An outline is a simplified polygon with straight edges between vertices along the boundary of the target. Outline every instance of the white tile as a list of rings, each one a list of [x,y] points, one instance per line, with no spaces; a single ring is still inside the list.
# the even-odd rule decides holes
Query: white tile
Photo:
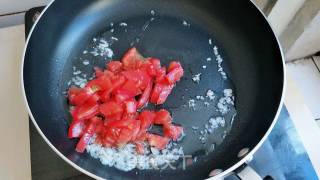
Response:
[[[313,58],[318,68],[319,70],[320,68],[320,56],[313,56]]]
[[[287,63],[287,68],[289,72],[290,72],[302,95],[305,99],[306,104],[309,108],[313,115],[314,119],[316,119],[320,118],[320,73],[317,68],[315,64],[311,58],[307,59],[305,59],[293,62]]]
[[[23,24],[24,22],[24,17],[25,13],[23,12],[24,13],[19,13],[11,15],[1,16],[0,17],[0,28],[11,26]]]

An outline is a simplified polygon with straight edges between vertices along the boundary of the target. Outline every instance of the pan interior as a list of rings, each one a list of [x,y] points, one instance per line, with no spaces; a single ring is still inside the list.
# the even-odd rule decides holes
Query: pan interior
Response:
[[[62,154],[81,167],[99,176],[111,179],[128,179],[132,177],[166,179],[170,179],[179,176],[187,179],[204,178],[215,168],[226,169],[238,161],[237,154],[241,149],[247,147],[251,149],[258,143],[269,127],[277,110],[282,92],[283,76],[281,57],[277,43],[269,27],[250,2],[246,3],[240,3],[232,0],[231,6],[224,2],[206,1],[197,2],[189,1],[165,1],[161,3],[157,1],[87,1],[83,0],[76,3],[71,1],[67,6],[59,1],[54,2],[41,19],[30,38],[25,58],[24,71],[24,83],[28,102],[32,113],[39,127],[49,140]],[[69,86],[68,82],[73,78],[85,75],[89,77],[93,75],[93,66],[104,67],[106,62],[112,59],[120,59],[124,52],[134,45],[145,56],[159,57],[166,66],[171,60],[179,60],[186,71],[184,77],[176,86],[164,105],[156,108],[165,108],[171,111],[175,123],[180,124],[185,128],[186,135],[180,143],[184,149],[184,153],[198,158],[186,170],[179,168],[175,170],[168,169],[160,171],[154,170],[123,172],[116,169],[101,165],[99,161],[92,158],[87,154],[78,154],[73,150],[77,140],[69,140],[66,135],[70,117],[64,93]],[[221,116],[216,110],[216,102],[222,95],[222,90],[230,87],[234,90],[237,115],[231,127],[231,121],[235,111],[225,115],[226,125],[216,130],[203,145],[199,140],[199,132],[193,130],[192,127],[204,127],[210,117]],[[91,53],[100,39],[107,39],[114,56],[108,58],[104,56],[95,56]],[[213,50],[215,44],[218,48],[221,56],[224,60],[222,66],[228,75],[228,79],[224,81],[219,73]],[[208,89],[215,91],[217,97],[214,101],[206,100],[211,104],[207,107],[203,101],[197,101],[196,96],[205,96]],[[193,82],[192,77],[201,72],[201,79],[199,83]],[[195,100],[195,109],[189,106],[189,100]],[[212,144],[216,145],[215,150],[211,152]],[[88,59],[89,65],[83,64]],[[211,38],[213,45],[208,44]],[[87,49],[89,53],[82,53]],[[206,60],[211,57],[211,61]]]

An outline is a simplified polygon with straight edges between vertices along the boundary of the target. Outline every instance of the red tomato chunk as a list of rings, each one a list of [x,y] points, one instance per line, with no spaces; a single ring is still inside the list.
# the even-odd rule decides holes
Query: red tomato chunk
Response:
[[[97,67],[94,68],[95,72],[95,79],[89,81],[84,88],[70,87],[68,91],[68,100],[71,107],[70,112],[73,119],[69,127],[68,138],[80,138],[75,151],[82,153],[85,149],[91,138],[96,135],[95,142],[107,147],[120,147],[128,143],[135,144],[137,153],[144,154],[146,145],[154,147],[160,150],[165,148],[171,140],[175,141],[179,139],[183,133],[183,127],[172,124],[172,118],[169,111],[162,109],[158,112],[147,110],[140,110],[149,102],[157,105],[165,103],[176,83],[182,78],[184,71],[181,65],[178,61],[172,61],[167,68],[161,65],[160,59],[154,58],[145,58],[138,52],[136,48],[131,48],[125,54],[119,62],[115,60],[107,62],[105,70]],[[149,133],[150,128],[154,125],[162,125],[163,131],[163,136]]]

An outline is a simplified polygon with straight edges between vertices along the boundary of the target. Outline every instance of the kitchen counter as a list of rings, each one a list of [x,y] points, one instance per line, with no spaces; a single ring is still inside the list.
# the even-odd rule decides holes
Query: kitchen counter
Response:
[[[27,180],[31,179],[30,149],[29,134],[29,124],[27,112],[25,108],[25,105],[22,99],[22,93],[20,83],[20,67],[22,52],[25,42],[24,25],[20,25],[12,27],[0,29],[0,82],[1,86],[0,91],[0,97],[1,101],[0,108],[1,121],[0,130],[1,145],[0,162],[0,179],[9,180],[16,180],[20,179]]]

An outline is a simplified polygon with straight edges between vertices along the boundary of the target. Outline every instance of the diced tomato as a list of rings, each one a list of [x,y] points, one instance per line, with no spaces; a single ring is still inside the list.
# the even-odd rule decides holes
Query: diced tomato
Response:
[[[134,119],[120,119],[122,120],[114,121],[113,121],[107,124],[109,125],[106,126],[113,128],[124,128],[128,127],[128,126],[131,122],[132,121],[134,120],[135,121]]]
[[[174,86],[175,85],[163,85],[162,88],[162,90],[159,95],[156,103],[157,105],[162,104],[164,103],[171,92]]]
[[[127,70],[129,71],[124,71],[122,74],[129,80],[127,81],[133,82],[137,85],[135,86],[142,88],[140,89],[144,89],[148,84],[151,78],[148,74],[147,72],[140,70]]]
[[[100,96],[96,93],[94,94],[85,102],[91,104],[98,103],[99,99],[100,101]]]
[[[105,147],[110,147],[116,144],[117,137],[119,136],[121,129],[117,128],[105,128],[105,129],[104,133],[100,136],[100,140],[98,141],[101,141],[102,145],[107,146]]]
[[[176,68],[182,68],[182,67],[180,63],[176,61],[172,61],[172,63],[171,61],[168,68],[168,72],[169,72]]]
[[[142,69],[146,71],[149,75],[153,77],[157,75],[157,71],[161,68],[160,60],[158,59],[153,58],[149,58],[149,59],[145,61],[141,68]]]
[[[139,140],[145,140],[146,137],[144,136],[147,131],[153,123],[154,121],[155,116],[156,116],[155,112],[146,110],[146,111],[141,112],[138,119],[139,119],[140,123],[140,131],[138,135],[137,135]]]
[[[144,66],[145,69],[148,74],[149,75],[153,77],[157,75],[157,71],[153,64],[149,63],[146,63]]]
[[[140,113],[136,110],[145,106],[149,101],[155,104],[163,104],[171,92],[176,82],[180,80],[183,75],[183,69],[180,63],[176,61],[171,62],[168,68],[168,74],[165,67],[161,67],[160,59],[152,58],[145,59],[134,47],[126,52],[121,61],[111,61],[106,64],[106,70],[95,67],[95,79],[89,81],[84,88],[79,88],[71,87],[68,91],[68,98],[71,106],[70,111],[73,119],[68,131],[68,138],[74,138],[79,137],[80,139],[76,147],[76,152],[84,152],[87,145],[93,135],[96,134],[95,142],[107,147],[120,147],[128,143],[134,143],[136,146],[136,151],[140,154],[144,154],[144,143],[148,142],[150,146],[162,149],[166,147],[170,140],[177,140],[183,132],[183,127],[172,125],[172,119],[169,112],[163,109],[157,112],[145,110]],[[163,136],[148,133],[149,129],[154,124],[163,125]],[[138,101],[135,100],[139,97]]]
[[[131,113],[135,113],[137,108],[137,104],[135,100],[128,100],[130,101],[126,101],[125,104],[126,113],[131,114]]]
[[[107,69],[111,71],[111,72],[115,72],[115,73],[119,72],[122,68],[122,63],[119,61],[111,61],[107,63]]]
[[[96,134],[100,134],[104,129],[104,125],[103,121],[99,118],[100,120],[97,124],[97,126],[95,132]]]
[[[152,63],[155,69],[155,70],[159,70],[161,67],[161,63],[159,59],[155,58],[150,58],[148,61]]]
[[[98,122],[90,122],[86,128],[85,127],[85,131],[83,135],[80,139],[76,147],[76,151],[80,153],[83,153],[92,136],[94,135],[97,125]]]
[[[141,123],[140,124],[140,129],[142,130],[146,130],[150,128],[148,127],[152,126],[150,125],[154,123],[154,118],[156,117],[156,113],[155,112],[146,110],[146,111],[141,112],[139,116],[139,119]]]
[[[80,89],[70,88],[68,94],[70,94],[69,99],[70,104],[72,105],[79,106],[85,103],[93,94],[92,92],[87,90],[88,89]]]
[[[114,73],[108,70],[104,70],[103,73],[105,77],[112,79],[114,79],[116,76]]]
[[[109,116],[105,118],[104,125],[107,125],[111,122],[121,120],[123,115],[122,113],[116,113],[118,114],[114,114]]]
[[[148,144],[149,142],[150,146],[152,146],[160,150],[164,149],[166,147],[170,140],[169,138],[160,136],[158,135],[153,134],[149,134],[147,140],[148,138]]]
[[[169,84],[173,84],[180,80],[184,73],[183,69],[180,67],[176,67],[178,68],[175,68],[170,71],[169,72],[165,77],[165,78]]]
[[[128,126],[128,127],[131,131],[131,136],[132,134],[131,141],[134,141],[137,137],[139,135],[140,129],[140,123],[142,123],[138,120],[133,120]]]
[[[137,136],[135,140],[138,141],[146,141],[148,136],[148,133],[147,132],[143,132],[140,130],[138,135]]]
[[[128,113],[123,114],[122,118],[125,119],[138,119],[139,113],[137,112],[133,113],[128,114]]]
[[[68,132],[68,138],[77,138],[81,136],[82,136],[82,133],[83,135],[85,129],[85,125],[84,121],[81,121],[77,120],[79,121],[74,121],[70,124]]]
[[[146,58],[142,57],[144,59],[138,60],[137,60],[135,65],[135,69],[141,69],[145,63],[145,59]]]
[[[108,77],[104,76],[102,76],[98,78],[90,81],[86,84],[85,88],[86,88],[92,92],[95,93],[95,92],[107,90],[112,89],[113,86],[111,81]]]
[[[105,137],[102,142],[105,147],[111,147],[116,143],[116,139],[114,137],[110,136],[105,136]]]
[[[122,92],[120,93],[119,93],[114,96],[114,100],[118,103],[121,104],[125,101],[132,98],[132,96],[127,93]]]
[[[154,80],[158,83],[163,81],[166,75],[166,69],[167,68],[163,67],[161,68],[157,71],[156,80]]]
[[[144,59],[140,53],[138,52],[136,48],[132,48],[128,50],[122,58],[121,60],[123,64],[124,69],[127,70],[132,69],[136,69],[137,63],[139,61],[143,61]]]
[[[171,138],[175,141],[182,135],[183,131],[183,127],[179,126],[176,126],[171,124],[169,125],[164,126],[164,136]]]
[[[156,115],[154,119],[154,123],[160,125],[167,125],[171,123],[172,122],[172,118],[170,114],[167,110],[163,109],[159,110],[161,111],[156,112]]]
[[[136,148],[136,152],[139,154],[144,154],[145,151],[143,142],[136,142],[134,143]]]
[[[139,99],[137,104],[137,108],[141,108],[147,104],[152,90],[152,87],[153,83],[151,79],[148,84],[143,93]]]
[[[126,144],[131,140],[132,136],[132,130],[131,130],[127,128],[121,128],[121,130],[119,136],[117,138],[116,142],[118,147],[121,147]]]
[[[95,75],[96,78],[98,78],[104,75],[104,73],[102,69],[98,67],[94,67]]]
[[[141,90],[139,88],[137,83],[133,81],[129,80],[127,80],[121,88],[120,87],[116,93],[117,94],[124,94],[130,97],[131,98],[137,95],[141,94]]]
[[[107,90],[103,91],[100,95],[100,100],[103,102],[108,102],[106,101],[110,100],[111,92],[111,90]]]
[[[72,114],[73,116],[73,120],[76,121],[80,120],[79,121],[92,118],[93,117],[99,113],[99,105],[95,102],[93,102],[91,101],[86,103],[81,105],[82,106],[77,106]]]
[[[124,77],[120,75],[117,76],[112,79],[112,83],[113,87],[112,88],[112,92],[116,92],[126,81],[125,77]]]
[[[116,114],[124,112],[123,111],[123,109],[121,105],[115,102],[111,101],[110,102],[106,102],[100,105],[99,109],[102,114],[106,117],[108,117]]]
[[[150,100],[150,102],[156,104],[158,100],[159,96],[162,91],[163,87],[163,85],[159,83],[158,83],[154,85],[151,95]]]
[[[83,90],[80,88],[74,87],[70,87],[68,90],[68,97],[70,104],[73,104],[74,102],[74,98]]]
[[[90,123],[95,123],[96,125],[102,122],[102,119],[99,117],[96,116],[94,117],[90,119],[89,118]]]
[[[157,105],[162,104],[164,103],[171,92],[174,86],[175,85],[171,85],[160,83],[155,84],[155,85],[151,94],[150,102],[157,104]]]

